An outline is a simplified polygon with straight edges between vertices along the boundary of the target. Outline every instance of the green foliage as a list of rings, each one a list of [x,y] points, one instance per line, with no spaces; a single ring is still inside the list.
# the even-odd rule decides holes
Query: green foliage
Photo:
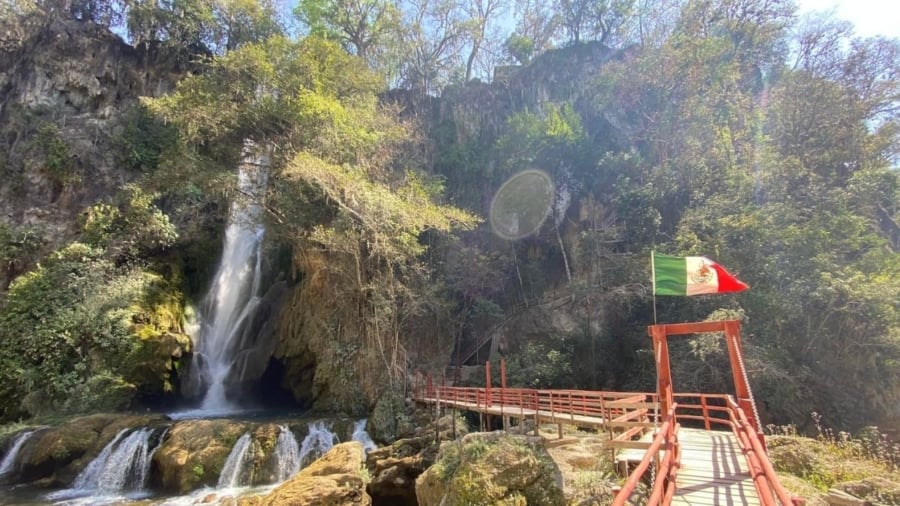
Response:
[[[275,4],[267,0],[177,0],[162,2],[143,0],[125,0],[128,6],[126,23],[130,37],[135,45],[159,42],[166,50],[196,54],[208,51],[221,55],[250,43],[259,42],[282,33]]]
[[[77,413],[97,410],[120,409],[129,405],[136,391],[137,364],[145,345],[132,331],[135,322],[144,319],[155,303],[154,293],[171,290],[159,276],[137,270],[121,270],[105,257],[101,249],[78,243],[73,243],[51,254],[36,269],[21,276],[11,285],[4,308],[0,314],[0,359],[3,363],[0,418],[7,419],[18,416],[24,411],[32,415],[41,415],[50,412]]]
[[[391,48],[387,47],[397,38],[401,29],[399,8],[395,4],[382,0],[367,0],[360,2],[353,2],[345,0],[300,0],[294,9],[294,14],[307,28],[312,35],[339,41],[344,49],[377,66],[376,60]]]
[[[43,169],[46,175],[58,184],[65,185],[79,181],[80,177],[75,171],[72,156],[66,143],[60,136],[58,127],[52,123],[47,123],[40,127],[30,149],[43,159]]]
[[[504,44],[504,48],[511,58],[519,64],[526,65],[530,62],[531,58],[534,53],[534,43],[532,39],[519,34],[513,33],[507,39]]]
[[[121,158],[121,163],[127,167],[143,173],[148,173],[156,169],[164,152],[174,147],[177,139],[177,133],[171,126],[163,124],[150,115],[145,108],[140,106],[133,109],[127,114],[123,132],[114,141]]]
[[[576,362],[570,338],[562,335],[557,335],[536,339],[532,339],[520,344],[519,350],[507,357],[507,372],[509,385],[520,385],[527,388],[568,388],[575,384],[576,380],[572,375],[572,364]]]
[[[32,264],[34,255],[44,244],[46,239],[37,232],[26,228],[13,228],[5,224],[0,223],[0,287],[4,288],[16,277]]]
[[[105,248],[107,253],[120,263],[150,256],[154,253],[172,246],[177,237],[177,233],[166,214],[159,210],[153,203],[157,195],[147,194],[137,185],[127,185],[120,197],[121,202],[116,206],[102,203],[89,207],[85,214],[83,241],[96,247]]]

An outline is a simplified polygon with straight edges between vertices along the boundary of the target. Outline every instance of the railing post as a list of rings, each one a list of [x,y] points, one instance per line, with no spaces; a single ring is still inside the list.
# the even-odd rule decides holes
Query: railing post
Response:
[[[486,361],[485,364],[486,384],[485,388],[486,396],[486,407],[490,407],[492,405],[491,392],[491,376],[490,361]]]
[[[707,406],[706,396],[701,393],[701,404],[703,416],[704,418],[705,428],[708,432],[711,428],[708,411]]]
[[[671,383],[671,373],[668,349],[666,327],[665,325],[652,325],[650,329],[653,344],[656,363],[657,375],[657,392],[660,396],[660,413],[668,413],[670,407],[674,401],[672,396]]]
[[[501,358],[500,361],[501,391],[500,389],[501,414],[502,417],[502,406],[506,402],[505,398],[506,382],[506,376],[505,359]]]

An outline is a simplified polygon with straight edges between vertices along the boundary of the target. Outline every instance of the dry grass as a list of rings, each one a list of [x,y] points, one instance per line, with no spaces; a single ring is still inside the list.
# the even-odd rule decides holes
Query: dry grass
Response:
[[[809,505],[824,504],[822,497],[832,488],[840,489],[857,497],[881,504],[900,505],[900,447],[873,427],[866,428],[855,436],[821,427],[818,416],[813,412],[813,418],[819,433],[816,438],[801,437],[793,427],[769,427],[770,435],[767,440],[770,458],[782,477],[783,484],[794,493],[807,499]]]

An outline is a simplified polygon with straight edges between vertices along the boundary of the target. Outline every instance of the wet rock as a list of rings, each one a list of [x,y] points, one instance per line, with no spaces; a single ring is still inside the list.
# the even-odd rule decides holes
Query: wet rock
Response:
[[[115,436],[120,431],[127,428],[163,423],[165,418],[157,414],[144,416],[113,414],[97,414],[71,419],[58,426],[40,430],[21,448],[20,482],[34,482],[40,480],[42,484],[56,486],[68,486],[77,475]]]
[[[366,483],[363,462],[364,453],[362,444],[354,441],[337,445],[320,458],[266,496],[242,498],[238,503],[242,506],[285,506],[294,505],[317,506],[335,506],[368,505],[372,503],[370,496],[366,492]]]
[[[153,457],[153,466],[158,472],[154,473],[152,485],[168,493],[182,494],[202,486],[214,486],[217,482],[224,463],[238,438],[248,431],[248,424],[231,420],[191,420],[179,422],[173,425],[164,441]]]
[[[428,423],[417,429],[412,437],[400,439],[389,445],[369,452],[366,463],[372,480],[366,488],[375,505],[406,506],[417,505],[415,486],[416,479],[435,462],[439,447],[435,435],[436,430],[440,435],[440,440],[444,441],[452,439],[454,422],[450,415],[440,418],[437,424]],[[469,432],[462,419],[456,419],[456,436],[461,437]]]

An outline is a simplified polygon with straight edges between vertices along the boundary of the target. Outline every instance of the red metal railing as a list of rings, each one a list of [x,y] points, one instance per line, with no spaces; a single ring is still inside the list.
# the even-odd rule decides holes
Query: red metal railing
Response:
[[[680,463],[680,449],[676,438],[680,424],[690,421],[701,422],[706,430],[711,430],[713,425],[731,428],[747,458],[751,476],[763,506],[802,505],[804,500],[792,496],[781,485],[766,452],[764,438],[749,420],[745,412],[729,394],[669,394],[676,401],[662,419],[654,411],[658,401],[656,394],[573,390],[547,390],[493,387],[485,388],[434,386],[427,376],[423,384],[416,383],[413,394],[417,401],[433,402],[484,411],[488,408],[499,409],[501,415],[539,416],[557,423],[580,423],[579,416],[602,422],[605,426],[623,430],[610,443],[610,447],[645,447],[633,439],[658,425],[658,430],[642,461],[630,475],[615,500],[614,505],[625,504],[651,463],[657,461],[656,476],[648,504],[669,504],[675,489],[675,479]]]
[[[711,430],[713,424],[726,426],[732,429],[748,462],[751,476],[762,506],[802,505],[805,501],[791,495],[780,483],[773,467],[766,454],[763,437],[750,422],[743,410],[730,395],[716,394],[674,394],[675,408],[670,410],[640,465],[630,474],[626,484],[615,498],[614,505],[624,505],[633,492],[635,486],[649,467],[651,461],[658,458],[659,451],[667,445],[671,448],[674,462],[667,453],[660,463],[648,505],[669,504],[673,495],[680,455],[677,440],[677,431],[681,422],[689,420],[702,422],[706,430]],[[672,435],[666,433],[673,429]]]
[[[657,433],[641,461],[629,476],[625,484],[614,499],[612,506],[624,506],[634,492],[637,485],[647,471],[652,463],[658,463],[655,478],[651,492],[646,504],[650,506],[670,503],[675,491],[675,482],[680,460],[680,450],[677,440],[678,425],[675,420],[675,410],[678,404],[673,404],[668,413],[666,413]]]

